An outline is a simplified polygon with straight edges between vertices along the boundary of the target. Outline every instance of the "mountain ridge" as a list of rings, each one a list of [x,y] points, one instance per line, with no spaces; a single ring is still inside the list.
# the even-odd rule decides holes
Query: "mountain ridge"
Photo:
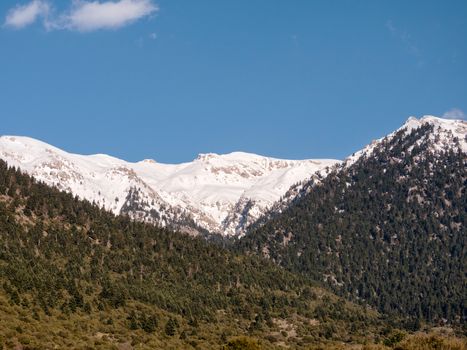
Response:
[[[381,143],[383,140],[394,137],[397,133],[403,130],[406,134],[410,132],[414,129],[426,124],[430,124],[437,128],[436,133],[444,139],[437,140],[437,150],[448,147],[453,145],[452,140],[454,138],[460,138],[459,143],[460,147],[464,153],[467,153],[467,141],[466,137],[467,133],[467,122],[459,119],[449,119],[441,118],[430,115],[426,115],[418,119],[414,116],[410,116],[403,125],[394,131],[383,137],[372,141],[372,142],[360,150],[352,154],[343,161],[343,165],[346,166],[353,164],[357,159],[363,155],[370,155],[375,146]]]
[[[433,125],[434,132],[430,134],[434,152],[452,148],[457,141],[462,152],[467,153],[467,122],[460,120],[450,120],[427,115],[421,118],[409,117],[405,123],[393,132],[372,142],[343,160],[321,159],[290,160],[267,157],[245,152],[232,152],[227,154],[201,153],[192,161],[176,164],[160,163],[152,159],[146,159],[136,162],[128,162],[106,154],[79,155],[67,152],[41,141],[27,137],[0,136],[0,158],[44,182],[77,195],[117,214],[125,214],[135,219],[183,231],[191,234],[212,233],[225,236],[242,237],[247,231],[249,226],[264,222],[274,213],[281,212],[295,199],[323,180],[332,170],[352,166],[359,158],[371,156],[375,148],[401,131],[405,133],[426,124]]]
[[[383,142],[392,139],[396,134],[401,132],[406,135],[415,129],[424,125],[433,125],[436,136],[433,132],[429,136],[434,145],[431,150],[438,152],[442,150],[448,150],[451,148],[458,149],[467,154],[467,121],[456,119],[447,119],[426,115],[418,119],[412,116],[407,119],[402,126],[385,136],[374,140],[360,150],[355,152],[334,166],[332,170],[337,171],[350,167],[359,160],[366,157],[370,157],[375,149]],[[273,204],[263,217],[258,220],[255,224],[259,225],[263,223],[273,216],[281,212],[289,206],[291,202],[298,199],[310,191],[312,187],[320,183],[323,179],[322,173],[315,173],[312,177],[293,185],[280,200]]]
[[[0,141],[0,157],[12,165],[20,168],[37,179],[88,200],[117,214],[124,213],[135,218],[163,226],[168,226],[194,233],[193,227],[230,236],[241,236],[249,223],[253,222],[263,214],[265,210],[282,196],[291,185],[336,164],[338,160],[287,160],[261,156],[243,152],[234,152],[224,155],[212,153],[199,154],[193,161],[177,164],[164,164],[148,159],[132,163],[105,154],[81,155],[69,153],[41,141],[26,137],[10,136],[1,136]]]

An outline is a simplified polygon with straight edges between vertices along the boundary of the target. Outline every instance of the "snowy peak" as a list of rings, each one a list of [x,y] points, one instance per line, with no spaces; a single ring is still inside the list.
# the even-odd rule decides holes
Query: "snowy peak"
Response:
[[[429,115],[426,115],[419,119],[413,116],[409,117],[405,123],[400,128],[386,136],[386,137],[375,140],[361,150],[346,158],[344,164],[348,166],[354,164],[361,156],[370,156],[376,147],[385,139],[391,139],[400,132],[404,132],[406,136],[414,130],[427,125],[432,126],[433,130],[428,136],[430,141],[432,144],[431,151],[435,152],[450,149],[460,149],[462,152],[467,153],[467,122],[462,120],[445,119]]]
[[[426,115],[419,119],[412,117],[409,118],[403,126],[396,131],[404,131],[406,135],[407,135],[414,130],[424,126],[428,126],[432,127],[432,131],[426,136],[427,140],[431,143],[431,151],[437,153],[435,152],[445,151],[450,149],[459,150],[464,153],[467,153],[467,122],[462,120],[447,119],[439,118],[434,116]]]
[[[429,115],[426,115],[418,119],[415,117],[409,117],[402,127],[397,130],[406,129],[408,132],[423,125],[428,124],[435,126],[435,131],[450,131],[456,136],[465,135],[467,130],[467,122],[462,120],[450,119],[445,119]]]
[[[12,166],[16,166],[39,180],[79,196],[116,213],[125,213],[137,219],[182,229],[194,225],[206,230],[227,235],[242,235],[248,224],[256,220],[294,184],[312,177],[315,173],[324,171],[339,162],[335,160],[287,160],[272,158],[241,152],[235,152],[223,155],[212,153],[198,155],[194,161],[180,164],[161,164],[149,158],[136,163],[127,162],[104,154],[82,155],[69,153],[40,141],[26,137],[4,136],[0,138],[0,157]]]
[[[462,120],[455,120],[445,119],[427,115],[419,119],[415,117],[409,117],[405,123],[399,128],[385,137],[375,140],[362,149],[354,153],[348,157],[342,163],[338,163],[330,170],[344,171],[358,161],[363,158],[371,157],[374,151],[385,141],[392,141],[396,135],[408,136],[411,132],[422,127],[427,126],[431,127],[430,132],[422,133],[422,137],[415,142],[418,146],[423,142],[428,142],[430,152],[437,153],[451,149],[456,151],[459,150],[464,153],[467,153],[467,122]],[[327,175],[328,172],[316,171],[313,176],[305,181],[297,183],[288,190],[282,197],[280,201],[276,202],[267,214],[258,224],[262,224],[269,218],[285,210],[293,201],[298,200],[305,195]]]

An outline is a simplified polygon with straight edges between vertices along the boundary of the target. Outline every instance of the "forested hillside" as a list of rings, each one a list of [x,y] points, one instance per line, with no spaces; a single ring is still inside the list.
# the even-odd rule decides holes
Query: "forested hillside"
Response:
[[[349,303],[266,260],[233,253],[199,239],[161,229],[106,212],[93,205],[40,183],[0,162],[0,316],[0,343],[7,348],[39,349],[50,348],[97,348],[218,349],[236,336],[243,335],[258,339],[267,350],[284,344],[298,348],[320,343],[378,341],[392,334],[392,327],[375,312]]]
[[[465,276],[466,160],[464,154],[450,150],[430,154],[429,126],[408,134],[400,133],[380,145],[371,157],[366,157],[321,179],[319,185],[307,184],[291,207],[251,233],[231,251],[207,241],[114,215],[94,205],[41,183],[0,161],[0,344],[7,349],[77,348],[84,349],[280,349],[358,348],[373,349],[421,349],[464,349],[466,340],[456,338],[448,327],[433,335],[409,335],[412,331],[438,324],[452,324],[458,335],[463,332],[459,325],[465,324]],[[326,284],[336,292],[357,302],[353,304],[321,287]],[[269,258],[258,257],[250,252],[257,252]]]
[[[417,329],[422,322],[465,325],[467,314],[467,264],[467,158],[459,144],[460,140],[447,131],[445,140],[441,139],[435,126],[428,122],[410,131],[403,129],[371,147],[371,154],[354,157],[354,162],[342,166],[318,183],[309,182],[289,207],[280,214],[273,214],[269,221],[253,229],[238,245],[240,249],[261,254],[291,270],[300,272],[318,281],[323,281],[337,293],[358,302],[375,306],[381,312],[406,318],[406,327]]]

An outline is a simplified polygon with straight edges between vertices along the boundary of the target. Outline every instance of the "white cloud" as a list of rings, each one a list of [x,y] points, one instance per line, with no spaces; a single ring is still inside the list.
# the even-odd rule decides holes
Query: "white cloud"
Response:
[[[467,115],[461,110],[457,108],[452,108],[443,114],[443,118],[448,119],[454,119],[467,120]]]
[[[73,0],[70,9],[52,18],[48,17],[50,6],[43,0],[35,0],[27,5],[17,7],[9,11],[5,24],[11,27],[22,28],[32,23],[42,16],[44,19],[43,23],[45,28],[49,30],[62,30],[64,29],[83,32],[87,32],[105,29],[117,29],[130,24],[145,17],[149,16],[155,13],[158,9],[157,5],[151,0],[131,0],[97,1]]]
[[[75,1],[69,14],[62,18],[64,28],[81,31],[92,31],[102,29],[113,29],[122,27],[154,13],[159,8],[150,0],[121,0],[119,1],[111,1],[101,2],[95,1],[91,2],[85,1]]]
[[[50,8],[49,4],[47,2],[40,0],[35,0],[25,5],[19,5],[9,10],[6,17],[4,25],[11,28],[20,29],[32,24],[41,17],[45,19],[48,15]]]

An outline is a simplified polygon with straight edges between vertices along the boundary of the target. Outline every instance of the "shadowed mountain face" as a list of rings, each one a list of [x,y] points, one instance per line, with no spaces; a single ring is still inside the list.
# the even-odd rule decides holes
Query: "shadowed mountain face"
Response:
[[[324,282],[336,292],[360,302],[368,302],[386,313],[395,313],[433,322],[463,323],[466,319],[465,289],[466,285],[465,267],[467,244],[467,124],[462,121],[453,121],[430,117],[419,120],[411,118],[402,128],[351,156],[324,179],[303,184],[295,189],[293,198],[284,199],[284,205],[273,211],[239,243],[240,248],[263,255],[292,270],[301,272]]]
[[[86,156],[71,154],[39,141],[24,137],[5,136],[0,138],[0,157],[13,166],[17,166],[37,179],[95,203],[117,214],[123,213],[137,219],[167,227],[175,228],[195,234],[199,231],[207,231],[228,236],[242,236],[247,226],[258,218],[294,184],[309,178],[317,172],[326,172],[327,168],[339,162],[334,160],[284,160],[264,157],[252,154],[238,152],[225,155],[203,154],[192,162],[180,164],[161,164],[151,160],[146,160],[136,163],[131,163],[105,155],[96,155]]]

